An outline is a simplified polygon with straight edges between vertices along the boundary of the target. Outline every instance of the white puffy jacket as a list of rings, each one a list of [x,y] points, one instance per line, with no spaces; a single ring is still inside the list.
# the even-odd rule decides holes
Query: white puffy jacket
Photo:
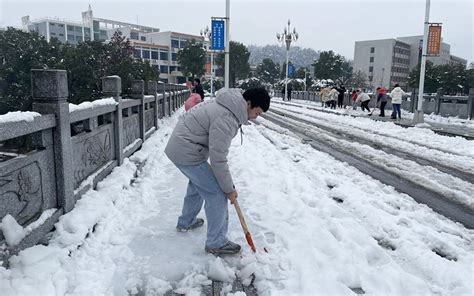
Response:
[[[389,95],[392,99],[392,104],[401,104],[402,100],[402,98],[405,94],[405,92],[399,87],[395,87],[389,94]]]

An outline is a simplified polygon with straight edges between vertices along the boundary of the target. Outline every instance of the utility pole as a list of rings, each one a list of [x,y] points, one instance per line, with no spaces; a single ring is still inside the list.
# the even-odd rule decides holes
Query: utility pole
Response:
[[[426,0],[425,14],[424,29],[422,53],[420,71],[419,90],[417,106],[413,119],[413,124],[424,123],[424,113],[422,107],[423,103],[424,83],[425,77],[426,62],[427,52],[428,37],[429,25],[430,1],[431,0]]]

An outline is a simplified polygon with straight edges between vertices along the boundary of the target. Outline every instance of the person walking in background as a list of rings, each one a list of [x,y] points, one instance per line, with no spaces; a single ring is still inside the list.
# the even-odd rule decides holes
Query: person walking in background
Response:
[[[377,105],[378,105],[380,109],[380,113],[379,116],[381,117],[385,117],[385,112],[384,114],[385,107],[387,103],[387,96],[384,88],[380,87],[378,90],[377,97]]]
[[[292,88],[292,84],[290,83],[288,83],[287,88],[288,95],[287,98],[289,102],[291,99]]]
[[[399,121],[401,118],[401,104],[403,96],[407,94],[400,88],[399,84],[395,84],[393,89],[389,94],[390,98],[391,96],[392,110],[391,119],[397,119],[397,113]]]
[[[337,87],[332,87],[330,91],[330,105],[331,109],[336,109],[336,106],[338,98],[339,93],[336,88]]]
[[[320,92],[321,101],[324,107],[326,107],[330,106],[331,96],[331,91],[328,87],[324,87]]]
[[[193,91],[191,92],[199,94],[201,96],[201,100],[204,100],[204,92],[201,84],[200,79],[196,78],[194,80],[194,84]]]
[[[341,86],[337,88],[338,93],[339,91],[337,103],[339,108],[343,108],[343,104],[344,96],[346,91],[346,87],[345,89],[344,85],[341,85]]]
[[[353,90],[351,94],[351,99],[353,110],[357,110],[357,104],[356,102],[358,95],[356,90]]]
[[[365,108],[366,109],[370,114],[370,110],[368,106],[368,105],[370,101],[370,97],[362,90],[357,90],[358,95],[356,101],[357,102],[361,102],[361,107],[363,112]]]
[[[227,157],[232,140],[242,125],[247,123],[249,119],[255,119],[262,113],[268,111],[270,104],[270,96],[264,88],[253,88],[242,93],[237,89],[223,89],[217,93],[217,97],[198,104],[185,113],[180,118],[170,137],[165,149],[165,154],[182,173],[189,179],[185,196],[181,215],[178,219],[176,227],[178,231],[184,232],[204,225],[204,220],[197,217],[204,203],[204,208],[207,220],[207,239],[205,245],[205,252],[217,255],[235,254],[241,251],[241,246],[228,240],[227,236],[228,226],[228,199],[233,204],[238,196],[229,168]]]

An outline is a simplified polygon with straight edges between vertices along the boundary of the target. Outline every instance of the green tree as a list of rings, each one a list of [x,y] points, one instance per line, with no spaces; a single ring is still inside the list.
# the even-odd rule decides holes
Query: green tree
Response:
[[[233,41],[230,41],[229,72],[229,84],[231,87],[235,87],[236,79],[244,79],[249,77],[250,69],[249,61],[250,53],[245,45],[241,43]],[[225,63],[225,58],[223,54],[219,54],[216,62],[220,69],[219,74],[223,76],[224,67]]]
[[[186,76],[192,76],[193,80],[196,77],[201,77],[205,73],[206,53],[203,47],[202,43],[198,42],[194,39],[192,39],[187,42],[185,47],[178,52],[177,57],[178,62],[181,66],[183,74]]]
[[[314,76],[319,79],[331,79],[336,81],[344,82],[341,80],[347,80],[348,76],[350,76],[352,71],[350,63],[343,56],[336,54],[331,50],[321,52],[319,59],[315,61],[312,65],[314,68]]]
[[[29,33],[9,27],[6,31],[0,31],[0,62],[2,67],[0,67],[0,115],[11,111],[18,110],[23,111],[30,110],[32,101],[31,96],[31,84],[30,69],[41,69],[56,68],[63,69],[61,58],[62,45],[53,37],[50,44],[41,36],[36,33]]]
[[[259,64],[256,69],[256,77],[260,79],[262,81],[266,83],[270,83],[272,84],[278,79],[280,71],[280,67],[279,64],[274,63],[272,59],[266,58],[261,61],[263,62]]]
[[[437,88],[441,87],[439,83],[439,76],[438,70],[431,61],[426,61],[425,72],[424,92],[429,93],[437,92]],[[420,70],[420,63],[409,73],[408,80],[408,84],[409,88],[419,88]]]

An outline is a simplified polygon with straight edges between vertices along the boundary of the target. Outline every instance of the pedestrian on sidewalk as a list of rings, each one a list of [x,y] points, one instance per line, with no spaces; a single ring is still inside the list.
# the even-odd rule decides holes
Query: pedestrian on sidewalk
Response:
[[[194,81],[193,93],[196,93],[200,95],[201,96],[201,100],[204,100],[205,95],[204,94],[203,88],[202,86],[199,78],[195,78]]]
[[[357,104],[356,102],[358,95],[356,90],[353,90],[351,94],[351,99],[353,110],[357,110]]]
[[[385,117],[385,112],[384,114],[385,107],[387,103],[387,96],[383,87],[381,87],[378,89],[377,98],[377,105],[378,105],[380,109],[380,113],[379,116],[381,117]]]
[[[337,87],[332,87],[330,91],[330,105],[331,109],[336,109],[336,106],[338,98],[339,93],[336,88]]]
[[[320,92],[321,101],[324,107],[328,107],[330,106],[331,96],[331,89],[330,91],[329,87],[323,87]]]
[[[401,104],[403,96],[407,94],[400,88],[399,84],[394,84],[394,89],[390,92],[389,96],[391,97],[392,103],[392,110],[391,119],[397,119],[397,113],[398,115],[398,119],[401,120]]]
[[[189,180],[181,214],[176,225],[178,231],[187,231],[203,225],[205,220],[196,217],[204,204],[204,208],[207,220],[207,239],[205,245],[205,251],[216,255],[233,254],[240,252],[241,246],[228,240],[227,236],[228,224],[228,208],[227,199],[233,204],[238,195],[229,169],[227,157],[231,143],[242,124],[246,124],[249,119],[255,119],[262,113],[268,111],[270,104],[270,96],[264,88],[254,88],[246,91],[242,94],[239,89],[224,89],[220,91],[215,99],[211,99],[197,105],[184,114],[179,120],[172,133],[165,149],[166,155]]]
[[[368,94],[367,94],[362,90],[357,90],[357,94],[358,94],[356,101],[357,102],[361,102],[361,107],[363,112],[365,108],[366,109],[370,114],[370,110],[368,106],[369,102],[370,102],[370,98]]]
[[[344,96],[346,91],[346,87],[345,89],[344,85],[341,85],[341,86],[337,88],[338,93],[339,91],[337,103],[339,108],[343,108],[343,104]]]
[[[287,89],[288,94],[287,98],[289,102],[291,100],[292,86],[291,81],[289,84],[288,82]]]

